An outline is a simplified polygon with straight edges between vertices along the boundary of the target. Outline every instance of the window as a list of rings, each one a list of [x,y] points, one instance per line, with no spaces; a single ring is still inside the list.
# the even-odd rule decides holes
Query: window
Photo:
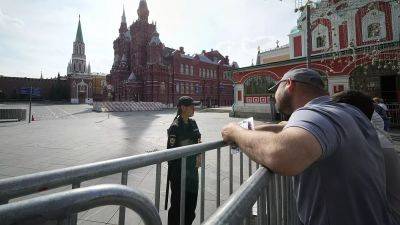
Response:
[[[186,67],[185,74],[189,75],[190,71],[189,73],[189,65],[184,66]]]
[[[180,73],[183,74],[184,74],[184,66],[185,65],[181,64]]]
[[[380,26],[380,24],[378,23],[373,23],[368,26],[368,38],[379,38],[380,36],[381,31]]]
[[[192,65],[190,68],[190,75],[193,76],[194,75],[193,72],[194,70]]]
[[[180,84],[178,83],[176,83],[176,93],[178,93],[179,95],[180,91]]]
[[[275,85],[275,82],[271,77],[267,76],[255,76],[246,80],[244,84],[244,89],[245,95],[264,95],[269,93],[268,89]]]
[[[320,48],[325,47],[326,43],[326,36],[319,36],[319,38],[318,36],[316,40],[317,44],[317,48]]]

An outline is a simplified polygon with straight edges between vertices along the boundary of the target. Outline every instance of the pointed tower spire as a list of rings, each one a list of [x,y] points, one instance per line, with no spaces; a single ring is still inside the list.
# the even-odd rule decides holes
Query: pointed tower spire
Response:
[[[119,30],[120,34],[124,34],[127,30],[128,31],[126,20],[125,12],[124,7],[123,5],[123,13],[121,19],[121,24]]]
[[[91,68],[90,63],[89,61],[87,68],[87,74],[89,74],[90,76],[91,72]]]
[[[42,71],[41,69],[41,74],[40,79],[43,79]]]
[[[81,27],[80,16],[79,14],[79,19],[77,31],[76,36],[76,40],[74,41],[79,42],[83,43],[84,42],[83,39],[82,31]]]
[[[139,7],[137,11],[139,19],[139,21],[149,22],[148,21],[149,12],[146,0],[140,0]]]
[[[85,48],[85,44],[83,41],[82,29],[81,27],[80,16],[79,14],[79,19],[77,31],[76,35],[76,39],[73,44],[73,52],[71,60],[70,73],[68,73],[72,75],[75,74],[81,74],[85,73],[86,61]]]
[[[126,25],[126,19],[124,5],[123,6],[123,13],[121,21],[121,23],[125,23]]]

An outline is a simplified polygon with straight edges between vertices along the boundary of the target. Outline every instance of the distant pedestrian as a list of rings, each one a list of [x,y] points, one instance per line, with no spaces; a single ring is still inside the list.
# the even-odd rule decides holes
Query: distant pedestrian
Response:
[[[386,195],[385,170],[385,164],[383,155],[376,132],[364,114],[355,108],[333,102],[324,89],[324,84],[318,72],[308,69],[295,69],[286,73],[274,88],[277,88],[275,95],[278,111],[291,116],[285,127],[280,131],[276,127],[269,131],[266,125],[262,131],[258,130],[252,131],[246,130],[233,123],[224,127],[221,133],[224,141],[228,143],[234,143],[253,160],[281,175],[295,176],[294,185],[298,215],[303,225],[384,225],[394,224],[392,216],[388,211],[389,205]]]
[[[375,104],[375,110],[382,118],[384,122],[384,130],[388,132],[389,131],[390,121],[388,108],[381,98],[375,97],[374,96],[373,100]]]
[[[168,138],[167,149],[196,144],[201,142],[201,135],[199,129],[195,120],[190,118],[194,115],[194,106],[200,104],[187,96],[182,96],[178,101],[178,110],[177,114],[168,130]],[[186,168],[185,204],[185,225],[191,225],[196,216],[195,211],[197,203],[198,189],[198,169],[201,163],[200,159],[200,155],[195,155],[187,157]],[[180,225],[180,204],[181,182],[181,159],[168,161],[167,189],[167,194],[169,189],[168,184],[171,184],[171,206],[168,212],[168,225]],[[165,197],[168,198],[168,193]]]

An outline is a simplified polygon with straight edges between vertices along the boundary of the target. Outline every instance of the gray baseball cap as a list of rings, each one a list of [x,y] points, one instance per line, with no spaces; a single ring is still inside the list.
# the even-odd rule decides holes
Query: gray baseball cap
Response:
[[[269,91],[276,91],[280,83],[289,79],[300,83],[308,84],[321,89],[324,89],[324,83],[320,75],[317,71],[311,69],[303,68],[299,68],[301,69],[296,69],[289,71],[285,74],[284,75],[279,82],[277,82],[274,86],[269,89]]]
[[[194,101],[194,99],[189,96],[183,96],[178,99],[178,103],[177,105],[178,107],[182,105],[187,106],[195,105],[194,106],[200,105],[200,102],[198,101]]]

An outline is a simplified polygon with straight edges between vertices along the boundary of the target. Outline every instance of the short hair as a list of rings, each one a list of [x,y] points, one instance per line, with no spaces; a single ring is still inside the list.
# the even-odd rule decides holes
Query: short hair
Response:
[[[350,104],[350,105],[354,106],[364,113],[370,120],[374,111],[374,102],[372,98],[368,95],[360,91],[354,90],[346,90],[348,91],[343,91],[332,96],[332,100],[335,102],[344,103]]]

